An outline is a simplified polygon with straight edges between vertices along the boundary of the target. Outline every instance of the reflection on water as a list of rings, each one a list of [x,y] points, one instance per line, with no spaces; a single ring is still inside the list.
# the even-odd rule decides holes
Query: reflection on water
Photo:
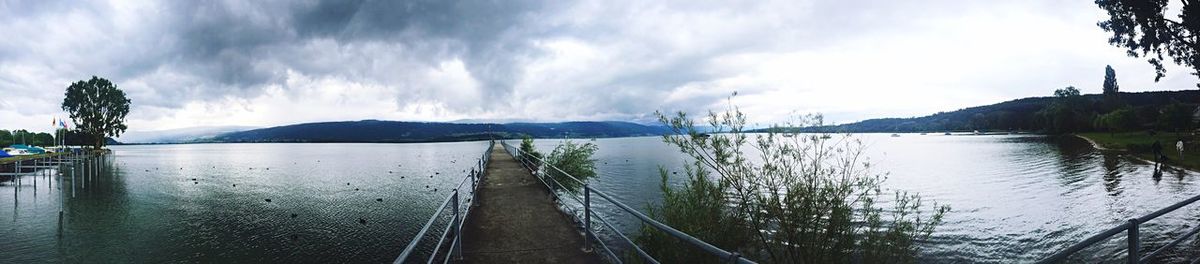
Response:
[[[446,189],[465,174],[486,142],[424,144],[244,144],[120,146],[103,176],[87,180],[50,176],[24,178],[19,192],[11,182],[0,182],[0,263],[52,262],[387,262],[395,257],[446,194]],[[1029,262],[1053,253],[1094,234],[1199,193],[1193,173],[1171,169],[1154,178],[1154,165],[1118,154],[1098,152],[1078,138],[1023,135],[1000,136],[884,135],[866,134],[864,138],[875,169],[888,172],[888,188],[920,192],[926,199],[952,205],[953,209],[923,249],[922,262]],[[657,168],[663,165],[671,174],[670,184],[681,184],[684,157],[657,137],[596,139],[598,175],[592,185],[637,209],[661,201]],[[1195,225],[1200,206],[1190,206],[1142,225],[1143,247],[1153,250]],[[1123,260],[1125,245],[1123,234],[1079,253],[1080,260],[1117,262]],[[615,206],[594,200],[596,211],[630,235],[640,224]],[[1169,252],[1167,261],[1198,255],[1193,249]],[[56,220],[61,201],[67,216],[60,239]],[[558,140],[537,140],[537,147],[548,154]],[[1195,239],[1187,241],[1184,248],[1197,248]]]
[[[12,212],[0,235],[0,263],[73,262],[126,263],[199,262],[214,263],[245,262],[387,262],[393,260],[429,216],[436,201],[444,200],[448,187],[461,179],[487,144],[479,142],[428,144],[222,144],[143,146],[117,146],[102,175],[92,178],[62,176],[63,185],[51,187],[58,177],[23,177],[19,189],[9,181],[0,186],[0,198],[13,201],[0,203],[0,216]],[[59,238],[57,220],[60,203],[66,215]]]

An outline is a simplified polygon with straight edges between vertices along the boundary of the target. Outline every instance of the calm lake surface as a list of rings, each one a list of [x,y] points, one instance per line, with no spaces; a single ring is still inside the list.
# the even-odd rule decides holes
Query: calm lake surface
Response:
[[[13,182],[0,182],[0,263],[81,262],[392,262],[486,147],[486,142],[416,144],[223,144],[116,146],[103,174],[88,180],[64,170],[65,176],[23,177],[19,189]],[[1081,139],[1020,135],[1001,136],[883,135],[857,135],[866,142],[875,170],[889,173],[887,187],[921,193],[925,199],[954,207],[922,251],[922,262],[1029,262],[1050,254],[1095,233],[1200,193],[1193,173],[1169,170],[1160,178],[1152,177],[1153,165],[1118,155],[1098,152]],[[592,185],[638,209],[660,201],[658,166],[674,172],[669,184],[680,184],[684,157],[657,137],[596,139],[599,172]],[[1194,226],[1200,207],[1193,205],[1142,225],[1143,247],[1153,249]],[[1090,262],[1122,260],[1124,255],[1125,236],[1121,235],[1079,254]],[[638,222],[613,205],[597,203],[596,210],[630,235],[638,228]],[[541,139],[536,144],[548,154],[558,140]],[[1198,255],[1194,250],[1173,251],[1167,260]],[[60,207],[66,216],[61,226],[57,223]],[[1183,248],[1197,248],[1196,240],[1188,240]]]

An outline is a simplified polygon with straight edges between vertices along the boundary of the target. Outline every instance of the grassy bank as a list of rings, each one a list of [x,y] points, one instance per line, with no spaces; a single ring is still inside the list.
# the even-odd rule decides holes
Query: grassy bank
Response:
[[[1197,145],[1197,137],[1185,134],[1179,135],[1172,133],[1158,133],[1153,136],[1146,132],[1110,133],[1081,133],[1077,135],[1089,140],[1103,148],[1118,151],[1123,151],[1149,161],[1154,161],[1152,146],[1157,140],[1162,146],[1163,153],[1168,159],[1167,164],[1194,170],[1200,170],[1200,145]],[[1181,139],[1186,140],[1184,158],[1181,158],[1175,143]]]

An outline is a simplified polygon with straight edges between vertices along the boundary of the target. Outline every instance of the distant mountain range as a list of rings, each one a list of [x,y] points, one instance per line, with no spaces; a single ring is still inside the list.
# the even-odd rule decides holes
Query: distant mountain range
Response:
[[[597,122],[523,123],[508,123],[504,124],[488,123],[403,122],[395,121],[363,120],[357,121],[308,123],[225,133],[210,137],[198,138],[188,141],[192,143],[262,142],[433,142],[479,140],[494,138],[518,138],[526,135],[537,138],[589,138],[647,136],[661,135],[670,131],[666,127],[642,125],[628,122],[609,121]]]
[[[839,125],[816,127],[794,128],[806,132],[814,132],[818,131],[864,133],[875,132],[925,132],[986,130],[991,131],[1037,131],[1039,125],[1034,114],[1055,101],[1054,97],[1032,97],[1013,100],[990,105],[966,108],[950,112],[941,112],[927,116],[906,118],[889,118],[871,119],[858,122]],[[1186,90],[1184,91],[1164,91],[1129,93],[1119,93],[1121,101],[1136,109],[1141,114],[1152,116],[1159,106],[1166,105],[1174,101],[1188,105],[1200,104],[1200,90]],[[1099,105],[1104,99],[1102,94],[1082,95],[1083,99],[1091,105]]]
[[[672,132],[663,125],[649,125],[619,121],[598,121],[543,123],[525,122],[499,123],[475,123],[471,120],[461,120],[450,122],[417,122],[364,120],[355,121],[309,123],[254,129],[243,127],[209,127],[147,132],[130,132],[117,140],[127,143],[207,143],[252,142],[434,142],[480,140],[495,138],[518,138],[526,136],[537,138],[595,138],[663,135]],[[1054,97],[1033,97],[1008,101],[990,105],[966,108],[950,112],[943,112],[921,117],[871,119],[853,123],[818,127],[789,128],[806,132],[824,131],[837,132],[929,132],[952,131],[1035,131],[1037,121],[1034,114],[1053,102]],[[1141,112],[1152,114],[1160,106],[1175,102],[1191,105],[1200,104],[1200,90],[1120,93],[1121,100]],[[1099,102],[1103,100],[1102,94],[1082,95],[1088,102]],[[697,127],[704,132],[711,131],[706,127]],[[750,132],[761,132],[767,129],[757,129]]]
[[[257,127],[239,126],[212,126],[210,127],[197,127],[177,129],[153,131],[130,131],[123,134],[116,140],[126,144],[133,143],[181,143],[192,142],[221,135],[226,133],[242,131],[258,128]]]

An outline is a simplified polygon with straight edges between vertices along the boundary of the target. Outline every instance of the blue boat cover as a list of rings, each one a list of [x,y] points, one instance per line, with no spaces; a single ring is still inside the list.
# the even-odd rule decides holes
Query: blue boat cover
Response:
[[[0,151],[0,158],[10,157],[12,156],[3,151]]]

